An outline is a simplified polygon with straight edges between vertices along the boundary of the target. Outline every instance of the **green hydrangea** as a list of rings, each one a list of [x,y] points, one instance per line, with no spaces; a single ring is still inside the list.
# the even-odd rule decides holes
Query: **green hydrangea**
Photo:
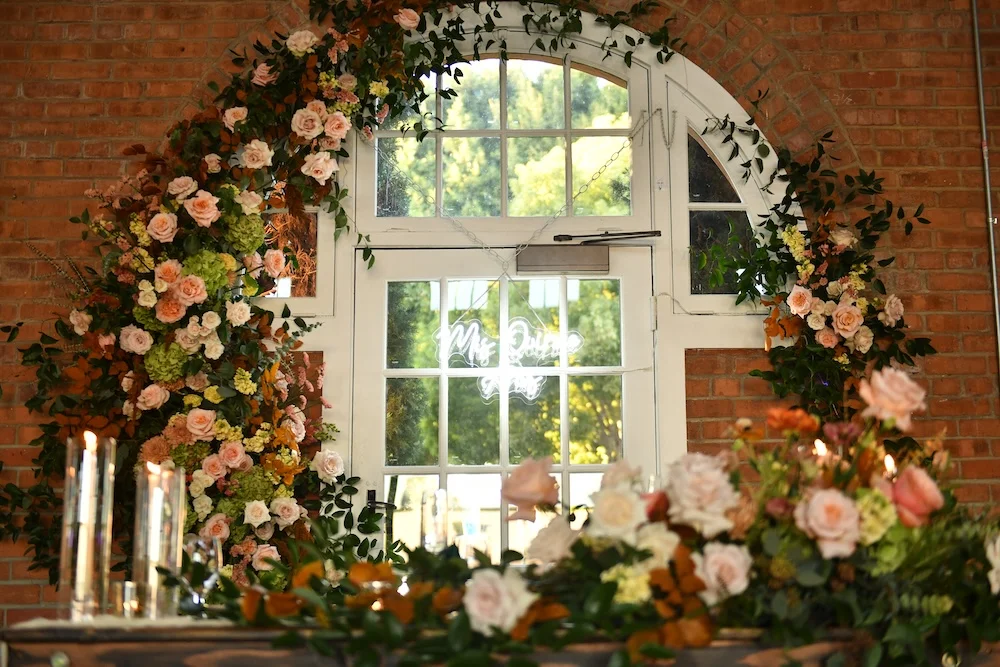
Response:
[[[260,215],[241,215],[229,214],[223,219],[226,225],[225,238],[235,249],[244,254],[252,254],[265,243],[265,229],[264,222]]]
[[[185,260],[183,264],[183,275],[195,275],[202,278],[205,283],[207,292],[213,295],[228,284],[228,276],[224,262],[217,253],[207,250],[201,250]]]
[[[285,589],[287,582],[286,576],[281,572],[275,569],[264,571],[256,573],[262,585],[269,590],[274,591],[280,591]]]
[[[858,491],[857,505],[860,515],[860,543],[867,546],[878,542],[897,521],[897,511],[889,498],[879,491],[871,489],[862,489]]]
[[[158,320],[155,315],[152,309],[136,305],[132,311],[133,316],[142,327],[149,331],[164,332],[168,330],[168,325]]]
[[[245,503],[239,501],[234,497],[227,497],[219,500],[216,505],[216,513],[222,513],[235,520],[235,523],[242,523],[242,520],[245,508]]]
[[[185,516],[184,529],[184,534],[191,532],[198,518],[197,513],[193,509],[190,498],[187,503],[187,511]]]
[[[236,524],[235,523],[230,525],[230,540],[235,544],[243,541],[249,532],[250,528],[249,524],[243,523]],[[242,520],[242,516],[241,518],[238,520]]]
[[[160,344],[152,346],[144,358],[146,370],[151,380],[155,382],[173,382],[183,376],[183,367],[189,357],[181,346],[175,343],[168,344],[170,345]]]
[[[267,473],[262,466],[255,466],[248,471],[236,472],[231,476],[233,494],[230,498],[240,502],[241,514],[246,504],[253,501],[262,501],[269,505],[275,494],[274,486],[268,477]]]
[[[197,441],[190,445],[181,444],[173,448],[171,452],[171,457],[176,466],[184,468],[186,472],[192,472],[201,467],[201,463],[211,452],[211,448],[208,442],[201,441]]]
[[[874,549],[875,562],[870,572],[875,576],[880,576],[891,573],[898,569],[904,561],[915,540],[913,536],[918,530],[905,528],[901,523],[896,523],[887,531]]]

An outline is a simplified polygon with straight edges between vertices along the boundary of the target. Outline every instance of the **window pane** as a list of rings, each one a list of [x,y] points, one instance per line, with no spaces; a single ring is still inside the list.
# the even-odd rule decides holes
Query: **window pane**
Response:
[[[741,202],[728,177],[720,166],[705,148],[693,132],[689,132],[688,145],[689,192],[691,201],[698,202]]]
[[[446,75],[442,76],[442,90],[451,89],[456,93],[449,99],[450,93],[442,92],[443,118],[446,130],[467,129],[498,129],[500,124],[500,76],[499,59],[488,59],[453,66],[453,76]]]
[[[438,416],[439,386],[437,378],[391,378],[386,380],[386,416],[385,426],[386,464],[391,466],[400,465],[433,465],[438,463]]]
[[[532,367],[551,367],[559,365],[560,344],[559,307],[561,283],[560,279],[533,279],[522,281],[512,281],[508,283],[509,337],[509,362],[511,366]]]
[[[569,378],[570,450],[570,464],[606,464],[620,459],[622,450],[622,417],[621,412],[622,390],[622,379],[620,375],[602,376],[581,376]]]
[[[396,119],[388,120],[380,129],[387,130],[399,130],[407,127],[412,129],[415,122],[422,122],[426,128],[434,128],[435,124],[433,120],[435,113],[435,96],[436,74],[421,76],[424,91],[428,96],[419,104],[420,114],[408,108]]]
[[[569,495],[571,507],[583,506],[592,507],[591,495],[599,490],[603,472],[587,472],[585,473],[571,473]],[[577,512],[576,521],[571,525],[575,529],[582,528],[587,516],[587,512]]]
[[[586,183],[590,186],[573,201],[573,214],[580,216],[614,216],[629,215],[631,211],[631,148],[625,148],[618,157],[596,181],[589,183],[611,156],[622,147],[625,139],[619,136],[608,137],[582,137],[574,140],[572,146],[573,187],[571,195],[575,196]]]
[[[454,465],[482,465],[499,463],[499,402],[496,395],[484,397],[480,387],[480,378],[470,377],[453,377],[448,379],[448,454],[449,462]]]
[[[619,281],[613,279],[567,280],[568,302],[568,323],[570,331],[568,335],[569,362],[571,366],[621,366],[621,313]]]
[[[301,214],[293,214],[286,212],[274,212],[265,214],[267,234],[273,246],[291,248],[298,261],[298,269],[289,263],[276,281],[275,289],[264,296],[285,298],[292,297],[316,297],[318,215],[314,212],[305,212]]]
[[[431,138],[421,142],[414,138],[379,138],[376,142],[376,164],[377,176],[376,215],[382,217],[424,217],[434,215],[434,203],[436,188],[435,143]]]
[[[698,268],[700,254],[716,244],[726,245],[732,252],[741,247],[746,250],[752,243],[752,231],[747,213],[743,211],[690,211],[691,273],[691,294],[735,294],[735,272],[731,272],[724,276],[723,284],[715,287],[710,286],[711,267]],[[729,244],[731,225],[738,238],[735,243]]]
[[[559,211],[566,204],[565,163],[565,139],[561,137],[522,137],[508,139],[508,215],[513,216],[549,216]]]
[[[388,368],[435,368],[439,366],[437,332],[440,327],[440,283],[423,281],[419,282],[389,282],[387,288],[386,363]]]
[[[556,463],[561,462],[560,404],[559,377],[534,376],[524,380],[542,380],[536,396],[532,401],[522,394],[511,390],[509,402],[509,459],[512,464],[518,464],[526,458],[536,458],[551,456]]]
[[[572,127],[576,129],[583,128],[627,128],[631,126],[628,107],[628,92],[624,81],[603,73],[584,65],[573,63],[570,76],[572,115]]]
[[[393,540],[400,540],[406,545],[412,548],[420,547],[420,527],[421,503],[424,492],[437,490],[439,486],[439,475],[385,475],[385,500],[397,507],[391,516],[391,536],[389,523],[385,526],[387,537]]]
[[[445,341],[449,346],[449,368],[473,368],[496,367],[499,359],[499,281],[481,280],[448,281],[449,320],[450,341]]]
[[[561,64],[536,60],[509,59],[507,63],[507,124],[509,129],[559,129],[564,127],[564,101],[563,68]]]
[[[495,217],[500,215],[500,139],[491,137],[450,137],[446,136],[442,141],[444,204],[444,213],[456,217]]]
[[[500,496],[501,482],[499,474],[452,474],[447,477],[450,533],[454,533],[454,542],[463,558],[474,558],[476,549],[487,554],[493,562],[499,562],[501,553],[500,530],[501,519],[500,512]]]

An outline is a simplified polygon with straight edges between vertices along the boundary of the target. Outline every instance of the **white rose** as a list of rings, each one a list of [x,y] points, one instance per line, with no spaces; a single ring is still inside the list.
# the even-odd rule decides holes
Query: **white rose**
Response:
[[[839,297],[843,292],[843,288],[842,284],[838,281],[834,281],[827,285],[827,291],[828,295],[831,299],[835,299]]]
[[[224,351],[224,346],[219,339],[218,335],[214,335],[204,340],[204,347],[205,355],[208,359],[215,360],[220,358]]]
[[[74,309],[70,311],[69,319],[74,328],[75,333],[81,336],[88,331],[93,319],[91,315],[85,312]]]
[[[300,58],[306,54],[312,51],[319,40],[314,33],[308,30],[301,30],[290,35],[286,41],[286,46],[293,55]]]
[[[208,173],[219,173],[221,170],[221,158],[218,154],[210,153],[203,158],[206,163]]]
[[[263,202],[263,198],[258,194],[249,190],[243,190],[234,200],[240,204],[244,213],[248,215],[254,214],[260,212],[260,207]]]
[[[302,442],[304,439],[306,434],[305,427],[303,423],[293,419],[286,419],[281,422],[280,426],[288,428],[293,434],[297,442]]]
[[[698,595],[710,606],[728,597],[740,594],[748,588],[752,559],[748,550],[744,545],[712,543],[705,544],[703,554],[693,554],[692,558],[696,566],[695,574],[706,584],[706,589]]]
[[[991,538],[987,538],[984,542],[984,546],[987,559],[993,568],[1000,568],[1000,534]]]
[[[246,503],[244,514],[244,523],[251,525],[256,529],[262,524],[270,520],[270,513],[266,504],[263,501],[258,500]]]
[[[286,497],[280,497],[272,500],[269,509],[274,518],[279,528],[285,529],[299,519],[300,515],[300,508],[295,499]]]
[[[640,467],[631,468],[625,461],[618,461],[610,466],[605,472],[602,477],[600,487],[601,489],[619,486],[629,486],[638,481],[641,471]]]
[[[167,186],[167,193],[174,196],[178,200],[182,200],[189,196],[198,190],[198,183],[192,178],[188,176],[181,176],[170,181]]]
[[[571,547],[578,538],[580,533],[570,527],[568,522],[557,516],[540,530],[528,547],[526,555],[530,559],[540,561],[545,564],[557,562],[571,555]]]
[[[731,528],[733,524],[726,516],[727,512],[739,506],[739,495],[731,484],[722,459],[699,453],[688,453],[672,465],[666,487],[666,492],[670,501],[669,517],[672,522],[689,525],[706,537],[711,538]]]
[[[134,417],[136,413],[135,404],[131,401],[127,400],[123,402],[122,411],[125,416],[130,419]]]
[[[904,307],[902,302],[896,295],[892,294],[885,299],[882,312],[878,313],[878,319],[887,326],[894,327],[903,316],[904,312]]]
[[[226,317],[228,322],[234,326],[240,326],[246,323],[250,319],[251,313],[249,303],[242,301],[237,302],[231,302],[226,304]]]
[[[590,514],[590,521],[586,529],[587,534],[594,537],[606,537],[620,540],[631,544],[635,544],[637,528],[646,521],[646,511],[645,504],[638,493],[627,487],[603,488],[591,496],[594,506]]]
[[[826,316],[821,312],[812,312],[807,319],[807,323],[810,328],[816,331],[818,331],[826,327]]]
[[[251,563],[254,568],[259,571],[267,571],[273,569],[273,565],[267,562],[269,559],[280,563],[280,556],[275,546],[267,544],[268,545],[259,545],[252,556]]]
[[[650,569],[666,567],[673,557],[675,551],[681,540],[679,535],[668,529],[664,523],[658,522],[642,526],[638,532],[637,548],[651,553],[650,558],[640,564]]]
[[[501,632],[510,632],[538,596],[528,590],[527,584],[514,569],[509,568],[503,575],[492,569],[477,569],[467,583],[463,604],[469,616],[471,628],[484,635],[492,636],[498,628]]]
[[[213,311],[209,311],[202,316],[201,325],[210,330],[216,329],[221,323],[221,319],[218,313]]]
[[[830,232],[830,238],[836,246],[852,247],[857,242],[857,238],[855,236],[849,229],[839,226]]]
[[[154,291],[158,293],[162,293],[167,291],[170,286],[167,282],[161,279],[157,278],[153,283]]]
[[[157,302],[157,298],[155,292],[151,291],[144,291],[139,294],[137,301],[138,305],[147,308],[153,308]]]
[[[344,472],[344,463],[342,457],[335,451],[328,449],[322,449],[317,452],[312,460],[310,467],[324,483],[331,484]]]
[[[215,480],[205,472],[199,468],[192,473],[192,479],[190,485],[192,496],[200,495],[209,487],[215,484]],[[199,493],[194,493],[195,489],[199,489]]]
[[[175,338],[174,342],[178,344],[188,355],[193,354],[197,352],[201,346],[201,339],[190,334],[187,329],[179,329],[175,331]]]
[[[865,354],[871,348],[874,341],[874,335],[871,329],[866,326],[861,326],[853,338],[851,342],[853,345],[860,353]]]
[[[194,498],[193,505],[194,510],[198,515],[199,521],[203,521],[212,513],[213,503],[211,499],[207,495],[201,494]]]
[[[274,153],[265,142],[255,139],[250,142],[242,148],[238,155],[238,164],[243,167],[250,169],[259,169],[265,166],[271,166]]]
[[[122,377],[120,382],[122,390],[127,393],[131,391],[134,383],[134,375],[133,371],[130,371]]]

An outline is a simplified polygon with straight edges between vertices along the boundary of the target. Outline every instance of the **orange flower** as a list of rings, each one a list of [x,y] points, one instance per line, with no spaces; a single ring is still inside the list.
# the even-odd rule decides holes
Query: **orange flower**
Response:
[[[820,426],[818,420],[801,408],[773,408],[768,411],[767,424],[769,428],[780,431],[784,433],[793,432],[804,434],[808,434],[816,432]]]
[[[300,567],[294,574],[292,578],[292,588],[308,587],[313,577],[323,579],[325,575],[324,565],[321,561],[317,560]]]
[[[303,603],[299,597],[292,593],[282,593],[270,592],[265,597],[265,610],[268,615],[275,618],[280,618],[293,616],[297,614]]]
[[[400,595],[397,591],[392,591],[385,594],[382,598],[383,609],[391,613],[404,625],[411,623],[414,615],[414,603],[411,598]]]
[[[352,565],[349,571],[348,576],[349,581],[359,589],[363,584],[377,582],[392,583],[396,583],[396,577],[392,569],[392,564],[388,562],[374,563],[365,561],[356,563]]]
[[[644,645],[651,644],[661,645],[661,633],[656,630],[651,629],[637,631],[630,636],[626,642],[626,648],[633,663],[639,664],[645,662],[645,658],[641,652],[641,649]]]
[[[434,584],[430,582],[408,582],[408,591],[405,596],[414,600],[418,600],[429,595],[434,592]]]
[[[461,605],[464,594],[462,589],[455,589],[449,586],[445,586],[437,591],[434,595],[432,601],[432,609],[439,615],[443,616],[457,609]]]
[[[516,641],[525,641],[532,626],[536,623],[566,618],[570,615],[569,610],[562,604],[550,600],[540,599],[534,602],[520,619],[510,633],[512,639]]]
[[[345,605],[349,608],[354,609],[369,608],[379,599],[379,595],[370,591],[365,591],[355,595],[345,596]]]
[[[242,615],[249,623],[255,623],[263,598],[263,589],[255,588],[244,589],[240,603]]]

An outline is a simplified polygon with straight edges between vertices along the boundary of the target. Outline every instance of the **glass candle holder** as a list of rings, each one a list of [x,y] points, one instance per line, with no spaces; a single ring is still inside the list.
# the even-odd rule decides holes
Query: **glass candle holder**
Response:
[[[423,493],[421,507],[421,547],[432,553],[438,553],[448,546],[448,496],[446,491],[442,489],[434,491],[427,491]]]
[[[60,616],[75,621],[86,621],[101,613],[106,605],[110,570],[111,529],[115,471],[116,444],[114,439],[101,437],[87,430],[79,437],[67,438],[67,450],[60,560]]]
[[[148,463],[138,476],[133,549],[133,577],[138,598],[138,616],[152,619],[177,616],[180,589],[164,586],[164,576],[157,571],[158,566],[179,574],[182,561],[183,535],[186,512],[185,475],[183,468],[171,468]]]

